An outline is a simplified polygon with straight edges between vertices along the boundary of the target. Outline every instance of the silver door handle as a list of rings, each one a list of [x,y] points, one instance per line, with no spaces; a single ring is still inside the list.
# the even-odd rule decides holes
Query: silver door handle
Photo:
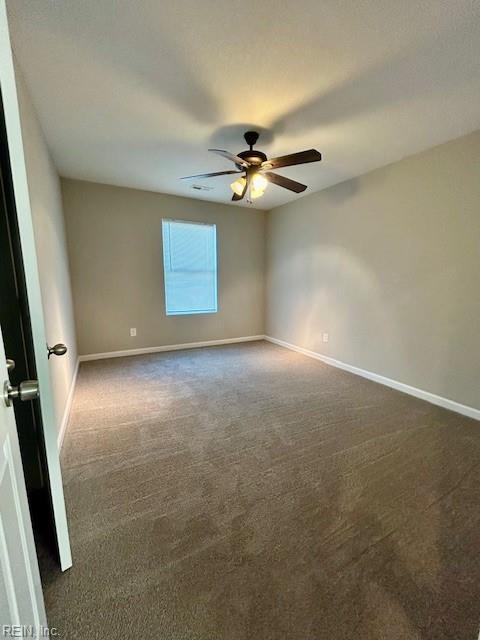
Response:
[[[3,397],[5,404],[7,407],[11,406],[13,400],[30,401],[39,397],[39,385],[38,380],[24,380],[16,387],[11,385],[9,381],[4,382]]]
[[[62,343],[58,343],[51,347],[47,344],[48,359],[49,359],[51,355],[61,356],[65,354],[67,351],[67,346]]]
[[[12,359],[8,359],[7,357],[6,361],[7,365],[7,369],[9,372],[13,370],[15,367],[15,361]]]

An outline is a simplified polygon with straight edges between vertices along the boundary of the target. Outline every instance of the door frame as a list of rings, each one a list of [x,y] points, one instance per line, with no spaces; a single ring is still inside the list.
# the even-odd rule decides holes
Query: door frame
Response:
[[[28,182],[26,162],[24,150],[13,55],[11,47],[6,4],[6,0],[0,0],[0,79],[11,169],[26,286],[38,380],[40,387],[40,402],[43,427],[45,451],[49,477],[52,504],[61,569],[66,571],[72,564],[72,560],[57,440],[56,420],[52,387],[47,355],[46,338],[40,283]]]

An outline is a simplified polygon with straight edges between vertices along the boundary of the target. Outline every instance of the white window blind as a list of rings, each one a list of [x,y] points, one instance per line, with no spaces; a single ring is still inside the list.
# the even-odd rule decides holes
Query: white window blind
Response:
[[[166,309],[167,315],[213,313],[217,311],[217,269],[216,246],[216,225],[198,224],[184,221],[162,220],[163,251]]]

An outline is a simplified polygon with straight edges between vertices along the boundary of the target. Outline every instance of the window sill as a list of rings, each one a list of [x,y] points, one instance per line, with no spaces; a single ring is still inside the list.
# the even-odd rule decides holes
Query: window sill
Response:
[[[168,316],[179,316],[196,315],[213,314],[218,313],[218,310],[203,310],[199,311],[184,311],[170,312],[166,312],[167,317]]]

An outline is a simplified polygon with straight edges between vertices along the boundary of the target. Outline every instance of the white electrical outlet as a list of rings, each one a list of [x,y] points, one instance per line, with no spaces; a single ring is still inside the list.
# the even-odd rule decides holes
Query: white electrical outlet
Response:
[[[130,328],[130,335],[131,337],[135,337],[137,335],[137,331],[136,328]]]
[[[329,341],[329,334],[327,333],[323,333],[322,336],[322,340],[324,343],[328,343]]]

